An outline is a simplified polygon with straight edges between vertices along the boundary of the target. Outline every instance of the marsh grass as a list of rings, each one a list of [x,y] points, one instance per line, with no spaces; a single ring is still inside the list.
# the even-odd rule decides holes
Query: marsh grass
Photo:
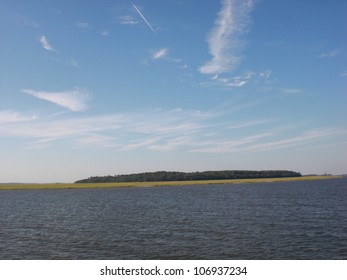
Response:
[[[229,184],[252,183],[277,182],[296,181],[314,180],[333,179],[342,178],[342,176],[305,176],[301,177],[275,178],[244,179],[213,180],[205,180],[183,181],[170,181],[148,182],[126,182],[104,183],[81,183],[77,184],[73,183],[60,183],[38,184],[0,184],[0,190],[16,190],[39,189],[80,189],[103,188],[109,188],[132,187],[149,187],[172,186],[202,185],[219,184]]]

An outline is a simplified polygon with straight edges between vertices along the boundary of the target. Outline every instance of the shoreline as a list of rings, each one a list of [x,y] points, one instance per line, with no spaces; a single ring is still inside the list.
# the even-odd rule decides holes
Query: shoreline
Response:
[[[270,178],[242,179],[211,180],[204,180],[182,181],[168,181],[146,182],[125,182],[103,183],[48,183],[28,184],[24,183],[14,184],[0,184],[0,190],[24,190],[57,189],[85,189],[112,188],[135,187],[151,187],[174,186],[202,185],[223,184],[231,184],[254,183],[265,183],[278,182],[299,181],[317,180],[340,179],[344,176],[332,175],[330,176],[312,176],[292,177]]]

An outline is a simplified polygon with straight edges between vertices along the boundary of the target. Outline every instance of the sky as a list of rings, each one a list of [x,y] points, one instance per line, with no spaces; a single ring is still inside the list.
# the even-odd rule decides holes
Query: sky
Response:
[[[46,0],[0,0],[0,182],[73,182],[87,177],[157,171],[256,170],[280,169],[297,171],[303,174],[347,174],[347,31],[347,1],[341,0],[167,0],[163,1],[149,0]]]

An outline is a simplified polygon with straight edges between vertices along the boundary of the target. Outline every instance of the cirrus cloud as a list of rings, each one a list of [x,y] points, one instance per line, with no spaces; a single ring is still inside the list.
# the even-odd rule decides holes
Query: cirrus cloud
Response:
[[[10,110],[2,110],[4,111],[0,111],[0,124],[16,123],[20,122],[24,122],[31,121],[36,119],[38,118],[34,115],[25,115],[21,113]]]
[[[49,51],[53,51],[54,52],[55,50],[48,41],[46,37],[43,35],[42,35],[39,40],[41,44],[41,46],[45,49]]]
[[[72,111],[77,112],[85,111],[87,107],[86,102],[89,98],[89,94],[86,91],[79,88],[74,88],[73,90],[69,90],[56,92],[41,91],[37,91],[29,89],[24,89],[20,91],[24,93],[28,94],[36,98],[44,100],[53,103],[57,105],[68,109]]]
[[[125,25],[134,25],[138,24],[138,22],[133,16],[129,15],[124,15],[119,17],[118,17],[120,24]]]
[[[231,72],[239,65],[241,58],[239,54],[244,44],[244,41],[240,39],[241,35],[247,32],[250,20],[249,15],[252,10],[254,5],[252,0],[223,0],[223,6],[215,22],[215,26],[210,33],[207,38],[209,49],[212,59],[199,68],[199,71],[203,74],[208,74],[217,75],[221,73]]]
[[[317,57],[321,58],[332,58],[336,56],[341,53],[341,49],[335,49],[321,54]]]
[[[154,59],[154,60],[166,57],[168,53],[168,49],[166,48],[162,48],[156,51],[152,54],[152,59]]]
[[[184,151],[195,153],[250,153],[299,147],[303,148],[318,145],[325,144],[327,139],[333,140],[335,144],[345,143],[346,130],[339,128],[322,128],[313,129],[308,127],[288,126],[284,127],[275,119],[225,120],[225,114],[230,114],[230,109],[223,112],[215,113],[210,111],[202,112],[177,108],[172,110],[152,109],[120,113],[88,116],[75,115],[62,118],[58,115],[46,117],[35,117],[12,111],[0,111],[0,122],[3,118],[4,123],[0,125],[0,138],[12,138],[23,139],[31,147],[36,148],[46,147],[57,142],[67,143],[74,148],[83,148],[90,147],[111,149],[115,151],[147,150],[159,152]]]

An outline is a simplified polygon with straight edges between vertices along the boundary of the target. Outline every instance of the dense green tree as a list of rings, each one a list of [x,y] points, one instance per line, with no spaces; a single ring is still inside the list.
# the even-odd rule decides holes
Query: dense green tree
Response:
[[[264,170],[260,171],[246,170],[224,170],[220,171],[215,171],[193,172],[172,172],[164,171],[150,172],[131,174],[128,175],[100,176],[89,177],[89,178],[76,181],[75,183],[90,183],[113,182],[144,182],[167,181],[180,181],[203,180],[212,180],[235,179],[265,178],[293,177],[301,177],[302,175],[298,172],[283,170]]]

